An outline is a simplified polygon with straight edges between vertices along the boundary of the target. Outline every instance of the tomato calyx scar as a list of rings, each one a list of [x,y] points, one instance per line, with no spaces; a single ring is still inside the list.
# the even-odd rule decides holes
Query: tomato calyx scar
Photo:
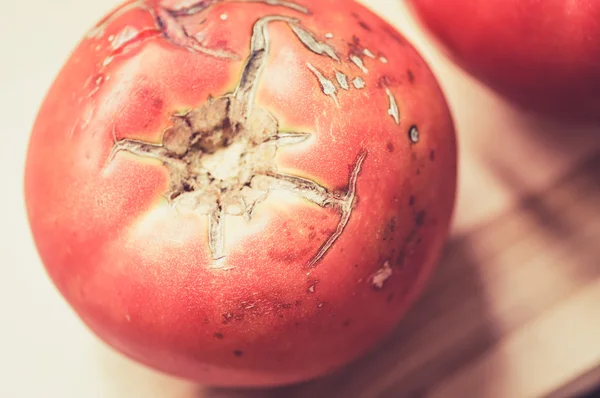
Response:
[[[235,92],[209,99],[206,103],[183,114],[172,115],[172,125],[163,131],[161,142],[157,144],[133,139],[114,137],[114,144],[108,159],[110,163],[119,152],[126,152],[142,157],[157,159],[167,168],[169,176],[169,186],[166,197],[170,204],[180,211],[197,213],[208,216],[208,239],[214,268],[227,270],[225,247],[225,216],[241,216],[250,221],[256,205],[265,200],[271,191],[283,191],[299,197],[324,208],[330,208],[340,213],[340,219],[336,229],[321,246],[307,265],[312,268],[322,259],[343,233],[350,219],[355,204],[357,180],[367,153],[361,150],[354,163],[345,192],[335,192],[313,180],[279,172],[275,159],[278,147],[303,143],[312,136],[308,132],[279,132],[279,122],[269,111],[256,105],[254,100],[256,90],[269,53],[270,41],[266,26],[272,22],[284,22],[290,26],[300,41],[313,52],[340,61],[332,47],[319,42],[305,30],[297,25],[298,19],[284,16],[273,15],[260,18],[255,22],[251,39],[251,48]]]

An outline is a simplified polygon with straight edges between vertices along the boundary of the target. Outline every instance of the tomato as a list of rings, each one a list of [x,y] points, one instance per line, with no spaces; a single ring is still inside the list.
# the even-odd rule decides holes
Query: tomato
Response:
[[[429,0],[410,0],[418,18],[452,59],[477,78],[509,100],[526,109],[562,117],[574,118],[598,118],[600,114],[600,45],[600,3],[596,0]]]
[[[414,48],[388,24],[358,4],[333,0],[305,1],[179,1],[132,1],[113,11],[85,36],[67,61],[44,101],[32,131],[26,167],[26,204],[35,242],[51,280],[82,320],[101,339],[130,358],[167,373],[213,385],[279,385],[317,377],[345,365],[381,340],[394,326],[417,296],[433,269],[448,233],[454,203],[456,180],[456,149],[453,122],[437,81]]]

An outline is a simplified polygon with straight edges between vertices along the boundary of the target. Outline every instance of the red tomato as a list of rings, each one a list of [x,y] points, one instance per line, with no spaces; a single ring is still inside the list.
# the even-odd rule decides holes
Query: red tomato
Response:
[[[409,0],[419,18],[454,60],[476,77],[501,94],[522,106],[533,110],[565,116],[599,118],[600,110],[600,1],[593,0]]]
[[[433,75],[415,50],[390,26],[357,3],[332,1],[212,1],[129,2],[110,14],[83,39],[58,76],[42,106],[31,137],[26,170],[26,198],[30,222],[40,255],[54,283],[86,324],[104,341],[137,361],[168,373],[214,385],[276,385],[308,379],[336,369],[369,349],[392,329],[427,281],[447,235],[455,196],[456,151],[453,125],[447,105]]]

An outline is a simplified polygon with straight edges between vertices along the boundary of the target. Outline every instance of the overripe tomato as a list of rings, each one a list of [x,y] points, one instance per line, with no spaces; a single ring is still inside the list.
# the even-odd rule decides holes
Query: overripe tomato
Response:
[[[600,1],[594,0],[409,0],[421,22],[432,34],[454,61],[503,96],[525,108],[564,117],[600,118],[600,111]]]
[[[346,363],[367,350],[392,329],[426,282],[446,238],[455,195],[456,152],[453,124],[445,101],[433,75],[418,54],[393,28],[358,4],[334,0],[262,1],[215,1],[133,1],[112,12],[84,38],[59,74],[41,108],[31,138],[26,169],[26,200],[31,227],[43,262],[56,286],[91,330],[116,349],[145,364],[165,372],[214,385],[275,385],[317,377]]]

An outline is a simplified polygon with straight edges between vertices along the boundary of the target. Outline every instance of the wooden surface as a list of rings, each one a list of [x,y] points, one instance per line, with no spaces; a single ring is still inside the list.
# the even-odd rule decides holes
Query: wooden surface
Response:
[[[3,143],[0,147],[4,189],[0,201],[5,209],[0,238],[0,315],[0,397],[123,398],[430,398],[565,398],[600,381],[600,126],[578,126],[541,119],[521,113],[470,78],[444,57],[413,19],[402,0],[361,0],[399,29],[419,49],[439,79],[455,116],[460,148],[460,183],[454,226],[443,261],[418,303],[385,342],[368,355],[332,376],[298,386],[272,390],[238,391],[205,388],[157,373],[129,361],[99,342],[81,323],[50,284],[39,263],[25,219],[22,194],[22,174],[16,171],[23,162],[29,131],[38,106],[58,69],[84,32],[120,0],[84,1],[69,0],[13,2],[0,16],[0,43],[6,56],[0,64],[0,109]]]

